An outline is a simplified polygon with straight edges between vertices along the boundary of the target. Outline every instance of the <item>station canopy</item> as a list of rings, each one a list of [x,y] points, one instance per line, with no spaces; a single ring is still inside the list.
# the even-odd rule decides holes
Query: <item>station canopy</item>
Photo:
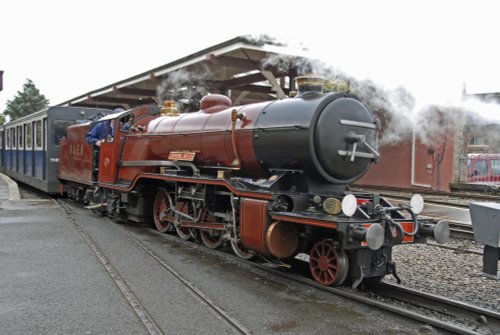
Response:
[[[233,105],[237,105],[286,98],[295,88],[295,77],[313,72],[313,60],[300,55],[300,49],[292,49],[276,40],[267,36],[254,37],[240,36],[220,44],[213,46],[167,64],[82,95],[62,103],[58,106],[72,106],[110,108],[122,107],[127,109],[146,104],[161,104],[164,100],[173,99],[189,105],[207,94],[227,94],[233,101]]]

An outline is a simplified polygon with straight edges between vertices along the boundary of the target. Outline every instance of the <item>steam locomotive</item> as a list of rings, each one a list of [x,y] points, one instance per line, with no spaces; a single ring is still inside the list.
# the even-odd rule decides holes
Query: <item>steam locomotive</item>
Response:
[[[447,224],[417,217],[423,207],[422,196],[415,196],[409,205],[394,206],[377,194],[352,192],[348,186],[362,177],[379,157],[377,140],[379,127],[376,117],[355,95],[344,93],[323,93],[320,79],[312,77],[297,78],[298,94],[292,98],[233,107],[230,98],[217,94],[207,95],[201,99],[199,112],[178,113],[175,101],[168,100],[161,106],[148,105],[102,117],[98,121],[75,124],[67,128],[67,135],[60,143],[59,179],[67,195],[86,204],[88,208],[103,214],[139,222],[152,222],[160,232],[175,232],[182,239],[197,239],[209,248],[215,249],[229,243],[236,256],[246,259],[261,255],[268,259],[285,264],[301,253],[308,262],[311,275],[321,285],[358,285],[364,280],[381,280],[387,273],[397,276],[392,258],[393,245],[425,242],[429,235],[441,243],[447,242],[449,232]],[[106,127],[106,138],[101,145],[98,164],[93,164],[95,153],[92,145],[85,142],[85,135],[99,121]]]

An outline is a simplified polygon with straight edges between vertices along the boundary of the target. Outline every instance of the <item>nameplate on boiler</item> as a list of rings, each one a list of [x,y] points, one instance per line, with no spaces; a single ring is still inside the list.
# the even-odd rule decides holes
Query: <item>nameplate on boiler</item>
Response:
[[[170,152],[168,158],[169,160],[176,161],[194,161],[195,155],[197,153],[191,152]]]

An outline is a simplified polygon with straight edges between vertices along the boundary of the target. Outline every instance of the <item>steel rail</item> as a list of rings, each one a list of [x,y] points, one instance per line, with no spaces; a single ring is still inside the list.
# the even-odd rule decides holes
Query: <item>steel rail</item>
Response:
[[[106,257],[92,237],[83,230],[79,225],[73,214],[66,203],[59,199],[56,200],[66,217],[75,227],[107,272],[112,280],[121,292],[140,321],[145,327],[150,335],[160,335],[164,333],[154,320],[145,307],[135,295],[132,290],[123,279],[115,268]]]
[[[283,278],[312,287],[322,291],[330,293],[380,309],[430,326],[456,334],[465,335],[485,335],[484,331],[477,331],[472,327],[482,326],[479,322],[468,328],[456,323],[444,321],[438,318],[432,317],[397,305],[388,303],[372,297],[350,288],[342,288],[322,286],[313,280],[297,274],[290,271],[289,267],[285,266],[280,266],[285,264],[274,263],[261,258],[260,263],[255,261],[242,259],[232,254],[207,248],[200,244],[194,242],[183,240],[172,235],[167,234],[163,234],[151,228],[151,232],[171,242],[177,242],[183,245],[198,248],[211,255],[221,257],[239,264],[244,264],[251,268],[255,268],[277,276]],[[483,310],[478,307],[477,310]],[[489,317],[489,314],[483,313]]]
[[[500,313],[462,302],[433,294],[395,284],[387,283],[380,283],[375,285],[370,286],[370,292],[411,304],[428,309],[452,318],[458,323],[464,323],[475,324],[479,327],[483,326],[490,329],[491,334],[500,334]]]
[[[202,300],[224,320],[239,334],[248,335],[252,334],[249,330],[222,308],[220,307],[211,299],[192,283],[175,270],[164,260],[159,256],[124,229],[107,217],[104,219],[111,224],[131,241],[135,244],[138,249],[146,253],[168,272],[172,275],[188,289]]]

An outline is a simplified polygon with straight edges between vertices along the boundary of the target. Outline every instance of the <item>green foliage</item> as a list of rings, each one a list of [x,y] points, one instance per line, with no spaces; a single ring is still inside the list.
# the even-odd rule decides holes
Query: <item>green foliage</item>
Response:
[[[13,100],[7,100],[6,107],[4,111],[4,116],[9,116],[10,120],[14,120],[26,115],[39,111],[49,106],[49,100],[45,98],[31,80],[27,78],[27,82],[23,86],[23,91],[18,91],[16,95]]]
[[[0,126],[4,124],[5,122],[5,117],[4,115],[0,113]]]

